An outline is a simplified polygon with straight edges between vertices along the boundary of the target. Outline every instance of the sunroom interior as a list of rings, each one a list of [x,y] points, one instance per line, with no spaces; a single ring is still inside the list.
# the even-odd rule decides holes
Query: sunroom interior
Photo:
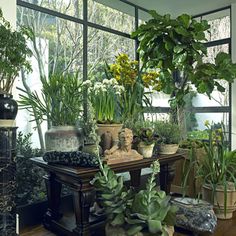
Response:
[[[189,0],[172,1],[168,0],[26,0],[0,0],[0,7],[6,20],[10,22],[12,29],[18,29],[23,26],[31,29],[34,40],[27,42],[27,46],[31,49],[32,55],[28,58],[32,69],[28,74],[22,69],[16,78],[12,91],[13,97],[18,101],[22,99],[22,94],[29,94],[33,92],[41,97],[41,93],[43,86],[41,77],[49,79],[52,74],[58,75],[67,72],[74,74],[81,83],[90,80],[105,80],[107,75],[107,65],[116,65],[118,56],[125,56],[130,63],[137,61],[141,69],[143,62],[142,54],[138,50],[142,37],[133,37],[131,34],[153,17],[149,11],[154,10],[160,15],[170,14],[171,18],[175,19],[182,14],[190,15],[196,22],[207,21],[210,28],[205,32],[206,40],[201,42],[206,46],[207,53],[202,60],[207,63],[214,63],[216,55],[220,52],[229,54],[233,63],[236,63],[236,0],[201,0],[197,1]],[[46,151],[44,134],[49,129],[50,125],[46,118],[37,124],[29,109],[19,109],[14,125],[17,129],[16,142],[17,151],[15,179],[16,183],[13,204],[9,214],[15,216],[13,229],[9,230],[6,221],[6,213],[0,213],[0,235],[16,235],[9,233],[15,231],[17,235],[27,236],[54,235],[111,235],[116,233],[105,233],[105,219],[102,215],[103,224],[95,223],[97,227],[90,229],[89,223],[82,222],[77,217],[87,215],[83,211],[86,207],[78,210],[75,218],[74,213],[78,204],[82,204],[83,196],[71,191],[71,185],[75,189],[74,181],[79,183],[80,179],[64,179],[66,175],[60,174],[62,188],[61,211],[73,218],[72,222],[67,222],[71,229],[67,230],[59,218],[57,226],[51,226],[48,222],[56,219],[46,222],[54,213],[49,209],[58,199],[52,197],[57,194],[55,184],[46,190],[44,176],[49,173],[54,177],[59,173],[71,172],[69,167],[59,171],[31,159],[43,155]],[[214,88],[210,95],[193,90],[185,101],[185,128],[179,124],[180,129],[184,129],[182,138],[203,140],[209,139],[208,132],[213,126],[218,129],[223,126],[226,133],[229,150],[236,150],[236,82],[230,82],[224,81],[221,85],[225,88],[223,92]],[[192,170],[183,173],[183,168],[191,166],[191,160],[182,155],[180,150],[180,154],[174,154],[173,162],[161,164],[161,171],[166,167],[168,173],[163,177],[157,179],[158,187],[169,183],[170,187],[159,187],[173,197],[183,197],[183,189],[184,175]],[[149,100],[149,107],[145,104],[142,114],[144,121],[154,122],[173,119],[171,112],[171,96],[157,89],[152,91],[148,96]],[[190,228],[174,227],[175,232],[171,234],[160,234],[164,231],[152,232],[146,235],[227,235],[236,235],[236,214],[232,214],[232,218],[225,220],[214,218],[215,225],[211,231]],[[119,167],[114,167],[117,172],[125,172],[122,176],[133,184],[134,179],[127,174],[129,170],[138,171],[135,166],[128,167],[127,160],[125,164],[121,162],[113,162]],[[142,171],[141,186],[145,187],[146,180],[153,170],[142,164]],[[193,185],[194,194],[190,193],[189,188],[186,195],[192,198],[199,197],[195,191],[196,186],[194,180],[188,180],[188,185]],[[88,117],[90,111],[87,107],[87,103],[83,101],[83,116]],[[231,167],[233,181],[236,187],[236,176]],[[82,97],[88,99],[88,91],[82,91]],[[3,189],[0,197],[2,203],[6,194]],[[51,177],[45,180],[49,185],[58,178],[50,182]],[[124,233],[119,235],[145,235],[147,234],[128,234]],[[153,154],[152,158],[158,158],[159,154]],[[168,182],[165,178],[171,178],[172,183]],[[146,93],[150,92],[150,88],[145,88]],[[48,217],[45,222],[45,211]],[[204,144],[206,148],[210,148],[208,144]],[[140,123],[137,129],[141,129]]]

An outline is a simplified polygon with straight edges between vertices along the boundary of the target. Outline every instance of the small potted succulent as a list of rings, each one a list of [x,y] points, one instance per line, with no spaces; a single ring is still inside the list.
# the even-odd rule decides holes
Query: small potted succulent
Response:
[[[154,127],[154,128],[156,135],[157,133],[160,138],[160,151],[159,149],[160,154],[173,154],[177,152],[179,146],[180,138],[180,130],[178,125],[170,122],[168,121],[157,121],[153,123]]]
[[[127,236],[131,235],[135,236],[152,235],[173,235],[174,230],[173,226],[175,222],[176,207],[170,204],[170,197],[166,196],[165,192],[156,190],[155,177],[160,171],[160,165],[157,159],[151,166],[152,172],[145,189],[138,192],[139,193],[134,193],[131,189],[127,190],[124,184],[122,176],[117,176],[108,166],[103,164],[100,162],[100,172],[98,172],[92,182],[97,192],[97,200],[107,215],[106,234],[108,236],[112,235],[115,236]]]
[[[16,116],[18,109],[17,103],[12,97],[12,88],[15,80],[21,68],[28,72],[32,69],[27,59],[32,54],[31,51],[27,45],[27,40],[30,36],[30,31],[26,28],[22,28],[18,31],[13,30],[10,24],[3,16],[1,8],[0,9],[0,119],[9,120],[14,120]]]
[[[154,149],[155,143],[154,130],[151,128],[141,128],[138,132],[138,136],[139,142],[138,147],[138,151],[144,158],[148,158],[152,157],[153,151],[153,147]]]

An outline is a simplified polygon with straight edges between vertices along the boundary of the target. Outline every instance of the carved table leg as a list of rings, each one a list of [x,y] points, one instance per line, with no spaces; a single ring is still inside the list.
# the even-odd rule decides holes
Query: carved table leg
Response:
[[[73,196],[74,208],[76,220],[76,227],[73,231],[76,235],[83,236],[88,236],[90,235],[90,231],[89,226],[90,228],[89,222],[90,208],[95,198],[95,190],[91,187],[89,183],[83,183],[81,189],[73,189]]]
[[[141,169],[137,169],[139,170],[133,170],[129,172],[130,174],[130,184],[133,188],[134,186],[134,189],[138,190],[140,186],[141,178]]]
[[[59,220],[62,216],[62,215],[59,211],[61,196],[61,183],[59,182],[55,179],[55,175],[52,173],[51,172],[48,176],[44,176],[47,191],[48,203],[48,208],[43,220],[44,227],[50,229],[52,219],[53,220]]]
[[[165,191],[168,195],[170,192],[170,188],[172,180],[173,181],[175,173],[175,168],[174,163],[168,163],[170,164],[161,165],[160,170],[160,186],[161,190]]]

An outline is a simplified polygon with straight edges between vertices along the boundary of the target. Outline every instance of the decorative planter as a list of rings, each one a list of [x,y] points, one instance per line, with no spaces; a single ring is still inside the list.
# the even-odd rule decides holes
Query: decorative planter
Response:
[[[144,158],[151,158],[153,153],[153,149],[155,145],[155,143],[148,145],[143,142],[140,142],[138,145],[138,152],[142,155],[143,155]]]
[[[99,146],[96,144],[85,144],[82,150],[83,152],[91,154],[95,154],[96,155],[98,151],[97,149],[99,149],[100,152],[100,146]]]
[[[17,114],[18,108],[17,102],[14,100],[12,95],[10,94],[0,94],[0,120],[13,120],[15,119]]]
[[[128,236],[128,235],[125,229],[121,227],[115,226],[117,227],[113,226],[109,225],[111,224],[106,224],[105,230],[106,234],[106,236]],[[168,234],[168,236],[173,236],[174,234],[174,227],[172,226],[168,226],[167,225],[166,230]],[[135,236],[142,236],[155,235],[153,234],[152,234],[144,232],[140,232],[134,235]],[[156,234],[159,235],[161,234]]]
[[[160,154],[175,154],[177,152],[179,145],[177,144],[161,144],[160,147]]]
[[[98,135],[101,137],[101,146],[103,151],[107,150],[105,149],[109,149],[113,146],[118,143],[118,135],[120,131],[122,128],[123,124],[97,124],[98,129],[97,130]]]
[[[46,151],[61,151],[66,152],[75,151],[79,149],[79,148],[83,146],[83,134],[82,129],[79,128],[79,129],[74,126],[55,126],[45,132],[45,141]]]
[[[224,213],[224,187],[222,186],[217,187],[215,192],[214,195],[214,201],[213,198],[212,188],[208,185],[203,185],[202,190],[202,196],[203,200],[205,200],[213,204],[213,208],[218,219],[231,219],[233,215],[233,213],[236,209],[236,192],[235,188],[229,189],[227,191],[226,211],[226,216]]]

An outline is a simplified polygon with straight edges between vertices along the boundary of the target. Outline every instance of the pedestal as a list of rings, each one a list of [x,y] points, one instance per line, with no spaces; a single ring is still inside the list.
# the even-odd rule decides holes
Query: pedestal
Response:
[[[4,127],[0,126],[0,236],[11,236],[16,235],[16,207],[15,203],[16,187],[16,164],[15,160],[16,154],[16,127]]]

